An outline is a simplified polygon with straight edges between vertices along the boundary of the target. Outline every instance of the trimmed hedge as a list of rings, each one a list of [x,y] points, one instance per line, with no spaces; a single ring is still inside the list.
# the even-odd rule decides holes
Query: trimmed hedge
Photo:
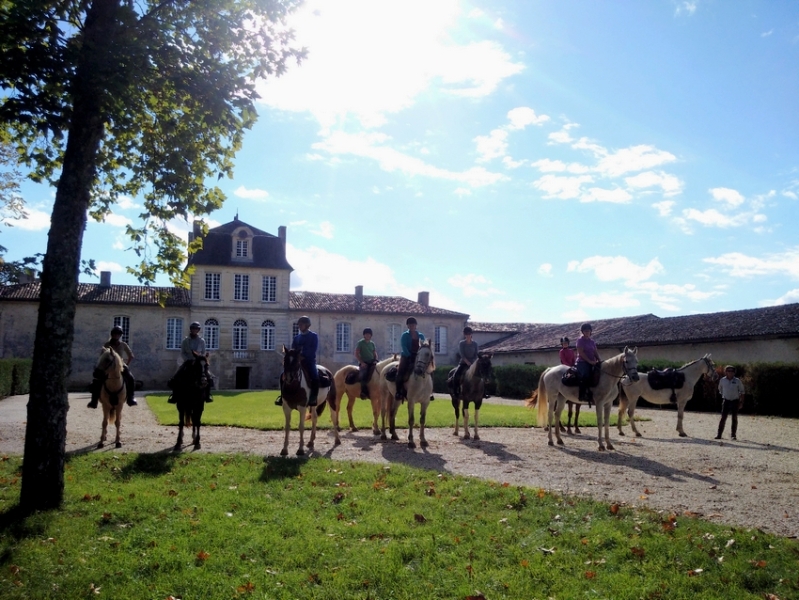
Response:
[[[797,384],[799,384],[799,364],[775,363],[753,363],[746,366],[745,372],[737,376],[742,379],[748,393],[744,408],[749,408],[750,394],[752,403],[751,408],[756,414],[789,417],[799,417],[799,398],[797,398]]]
[[[32,359],[8,358],[10,359],[0,359],[0,397],[29,393],[29,383],[32,364]]]

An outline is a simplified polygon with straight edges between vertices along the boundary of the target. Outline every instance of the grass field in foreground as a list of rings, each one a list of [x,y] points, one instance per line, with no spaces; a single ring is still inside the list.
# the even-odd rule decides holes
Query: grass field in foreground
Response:
[[[393,465],[345,463],[316,458],[309,460],[163,453],[75,456],[67,464],[64,509],[22,517],[13,508],[19,494],[21,458],[0,461],[0,596],[5,600],[110,598],[203,599],[237,598],[394,599],[475,598],[572,599],[576,598],[728,600],[799,597],[799,549],[793,541],[750,530],[720,526],[688,515],[671,515],[549,494],[543,491]]]
[[[202,424],[243,427],[266,430],[283,430],[284,417],[282,408],[274,405],[278,390],[236,392],[232,391],[215,392],[214,402],[206,405]],[[522,400],[517,406],[484,403],[481,408],[479,426],[484,427],[528,427],[536,425],[536,411],[525,408]],[[438,398],[429,404],[426,427],[454,427],[455,414],[449,398]],[[147,402],[161,425],[178,425],[178,414],[175,405],[167,403],[168,394],[147,394]],[[354,406],[353,417],[356,427],[364,429],[371,427],[373,418],[370,401],[357,399]],[[595,410],[582,410],[579,426],[596,427]],[[318,421],[318,427],[327,429],[331,427],[330,414],[327,407]],[[403,405],[398,412],[398,427],[407,427],[407,405]],[[344,409],[340,418],[340,427],[347,427],[346,396],[343,401]],[[292,419],[293,428],[297,426],[300,413],[294,412]],[[617,409],[611,414],[611,425],[615,426]],[[415,408],[415,422],[419,424],[419,407]],[[561,420],[565,424],[566,414],[565,410]],[[471,413],[473,422],[473,409]]]

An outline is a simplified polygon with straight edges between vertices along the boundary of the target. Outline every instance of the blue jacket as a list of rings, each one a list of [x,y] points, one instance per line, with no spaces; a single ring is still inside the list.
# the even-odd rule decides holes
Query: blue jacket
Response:
[[[318,337],[316,333],[309,330],[309,331],[296,335],[292,343],[292,349],[299,350],[302,357],[308,361],[315,361],[318,347]]]
[[[410,330],[406,330],[401,337],[401,356],[410,357],[412,353],[411,350],[412,338]],[[417,331],[419,342],[421,345],[421,342],[425,341],[425,337],[422,333]]]

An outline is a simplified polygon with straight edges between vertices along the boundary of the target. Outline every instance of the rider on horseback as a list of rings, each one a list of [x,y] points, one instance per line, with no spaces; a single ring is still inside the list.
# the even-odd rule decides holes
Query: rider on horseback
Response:
[[[121,338],[124,332],[121,326],[114,326],[111,331],[109,340],[102,346],[105,348],[111,348],[121,356],[124,362],[123,372],[122,376],[125,383],[126,393],[127,398],[126,403],[130,406],[135,406],[138,404],[134,397],[135,381],[127,365],[134,359],[134,354],[130,348]],[[103,377],[98,377],[96,373],[91,384],[91,399],[87,407],[92,408],[97,408],[101,389],[104,381]]]
[[[355,356],[359,364],[359,374],[361,385],[361,391],[360,398],[365,399],[369,398],[368,383],[374,371],[375,365],[379,359],[374,342],[371,340],[373,333],[371,328],[365,328],[363,331],[363,337],[356,346],[355,352]]]
[[[473,331],[471,327],[467,326],[462,330],[465,338],[459,342],[459,349],[460,361],[453,377],[452,383],[453,391],[453,400],[459,400],[461,389],[461,378],[463,374],[473,363],[478,357],[479,345],[472,340]]]
[[[400,358],[396,378],[396,390],[395,399],[399,401],[405,399],[406,395],[405,386],[405,378],[409,368],[412,368],[421,343],[425,341],[425,336],[416,330],[417,326],[417,321],[414,317],[410,317],[405,320],[408,328],[402,335],[400,340],[401,350]]]
[[[183,362],[178,372],[187,367],[187,362],[192,361],[196,358],[202,356],[207,356],[205,339],[200,336],[201,324],[196,321],[189,324],[190,335],[183,339],[181,345],[181,358]],[[213,378],[211,378],[208,385],[207,390],[206,402],[213,402],[213,398],[210,391],[213,385]]]
[[[590,388],[592,372],[596,369],[600,362],[600,358],[598,354],[596,343],[591,337],[592,333],[592,325],[589,323],[583,323],[580,329],[582,334],[576,343],[576,347],[578,356],[576,363],[578,374],[580,378],[579,389],[579,401],[592,401],[592,393]]]
[[[307,316],[301,316],[297,322],[299,332],[292,342],[292,349],[298,350],[301,356],[305,367],[307,371],[310,389],[310,396],[307,403],[308,407],[316,406],[320,383],[316,362],[316,354],[318,346],[318,335],[314,332],[310,331],[311,319]]]

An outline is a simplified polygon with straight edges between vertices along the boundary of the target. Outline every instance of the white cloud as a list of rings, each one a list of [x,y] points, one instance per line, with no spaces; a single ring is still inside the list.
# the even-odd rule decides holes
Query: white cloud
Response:
[[[334,228],[333,224],[327,221],[320,222],[319,228],[315,230],[311,230],[311,233],[327,239],[333,239],[333,234]]]
[[[791,199],[795,200],[799,199],[799,194],[798,196],[795,192],[788,190],[782,191],[782,195]]]
[[[640,306],[640,301],[630,292],[604,292],[597,294],[586,294],[582,292],[567,297],[566,300],[578,303],[580,307],[587,308],[610,308],[615,309],[628,308],[632,308]]]
[[[704,258],[704,262],[721,267],[724,272],[734,277],[747,277],[771,275],[787,276],[799,280],[799,246],[781,253],[768,254],[763,258],[753,257],[738,252],[726,253],[716,257]]]
[[[588,189],[580,198],[580,202],[591,202],[596,201],[614,203],[629,203],[632,199],[632,195],[622,188],[606,189],[593,187]]]
[[[584,321],[590,318],[589,314],[582,308],[579,308],[561,313],[561,317],[566,321]]]
[[[772,35],[773,33],[773,29],[770,30],[765,32],[763,32],[761,33],[761,37],[768,37]]]
[[[525,66],[517,62],[496,42],[483,40],[459,43],[449,33],[463,17],[459,0],[442,0],[432,3],[425,0],[408,0],[402,3],[375,2],[371,0],[341,0],[335,3],[311,0],[288,20],[296,31],[298,45],[309,47],[309,55],[300,68],[291,68],[282,77],[260,82],[258,87],[265,104],[287,111],[310,112],[326,128],[352,115],[366,126],[378,126],[385,122],[387,113],[395,113],[412,105],[419,94],[435,86],[443,92],[468,97],[481,97],[492,93],[503,80],[521,72]]]
[[[507,143],[508,131],[501,129],[495,129],[490,132],[488,136],[478,136],[474,138],[477,146],[476,150],[479,155],[477,162],[486,162],[496,158],[503,157],[507,152]]]
[[[505,167],[510,169],[514,169],[524,165],[526,161],[524,160],[515,161],[509,156],[503,156],[502,162]]]
[[[629,282],[640,282],[648,279],[655,275],[663,272],[664,268],[657,258],[653,259],[644,266],[639,266],[623,256],[593,256],[581,261],[570,261],[566,271],[580,273],[593,272],[600,281],[608,281],[623,280]]]
[[[593,178],[589,175],[567,177],[551,175],[545,175],[533,183],[533,186],[543,192],[545,198],[553,198],[568,199],[581,197],[582,193],[581,186],[585,183],[589,183],[593,182]]]
[[[403,295],[410,298],[415,298],[414,291],[400,287],[391,268],[370,258],[362,261],[354,260],[313,246],[303,250],[287,243],[287,259],[295,269],[291,275],[291,289],[297,291],[312,291],[332,293],[354,293],[355,286],[368,282],[363,292],[368,295]]]
[[[512,109],[506,114],[509,121],[509,129],[514,130],[524,129],[528,125],[541,125],[550,120],[550,117],[546,115],[537,115],[533,109],[528,107],[519,107]]]
[[[456,189],[455,189],[453,193],[458,196],[461,197],[468,196],[472,194],[471,190],[467,188],[464,188],[460,187]]]
[[[681,16],[682,14],[686,14],[691,17],[695,12],[698,4],[698,0],[680,0],[675,3],[675,16]]]
[[[660,216],[665,217],[670,215],[675,204],[675,201],[668,201],[664,200],[664,201],[653,203],[652,206],[654,208],[658,211]]]
[[[267,191],[260,189],[249,189],[243,186],[239,186],[233,193],[238,197],[248,199],[261,200],[267,198],[269,195]]]
[[[547,277],[551,277],[552,273],[553,265],[549,263],[544,263],[539,266],[537,272],[541,275]]]
[[[660,187],[665,197],[676,195],[683,191],[683,182],[676,176],[662,172],[646,171],[624,179],[628,187],[635,189],[644,189],[654,187]]]
[[[39,231],[48,230],[51,225],[51,215],[48,213],[35,208],[26,207],[25,210],[27,218],[9,221],[7,222],[14,225],[13,226],[26,231]]]
[[[772,301],[768,301],[768,305],[781,305],[799,302],[799,289],[794,289],[787,292],[782,296]]]
[[[461,290],[464,296],[468,297],[477,296],[485,296],[502,294],[502,292],[494,288],[490,287],[491,281],[481,275],[471,274],[465,275],[454,275],[447,280],[449,284]]]
[[[597,167],[600,172],[611,177],[616,177],[629,172],[640,171],[653,168],[677,160],[674,155],[666,151],[659,150],[649,145],[638,145],[622,149],[604,156],[599,162]],[[600,146],[586,144],[582,146],[589,149],[599,155],[603,154]]]
[[[697,209],[689,208],[682,211],[683,217],[689,221],[694,221],[706,226],[723,228],[738,227],[748,223],[754,218],[753,215],[746,213],[741,213],[737,215],[724,214],[715,209],[709,209],[702,211]]]
[[[117,202],[117,205],[120,209],[124,210],[141,208],[141,205],[137,204],[128,196],[120,196]]]
[[[103,222],[107,224],[111,225],[115,227],[125,227],[133,224],[132,220],[124,216],[113,213],[109,213],[103,218]]]
[[[491,303],[488,307],[489,310],[497,310],[504,311],[513,315],[517,315],[523,311],[526,307],[526,305],[520,302],[514,301],[496,301]]]
[[[718,187],[720,188],[712,188],[708,190],[714,200],[728,204],[729,206],[736,207],[744,203],[745,199],[738,191],[728,188]]]
[[[96,266],[97,272],[107,271],[111,272],[120,273],[126,272],[125,268],[119,264],[115,262],[103,261],[97,261]]]
[[[365,133],[351,134],[343,132],[336,132],[323,140],[313,144],[314,149],[323,150],[332,154],[349,154],[375,160],[383,170],[391,172],[398,170],[408,175],[417,175],[446,180],[455,181],[474,187],[479,187],[507,180],[508,177],[500,173],[493,173],[482,167],[475,167],[459,172],[450,171],[426,163],[420,159],[400,152],[386,145],[390,139],[387,135],[379,133]]]

